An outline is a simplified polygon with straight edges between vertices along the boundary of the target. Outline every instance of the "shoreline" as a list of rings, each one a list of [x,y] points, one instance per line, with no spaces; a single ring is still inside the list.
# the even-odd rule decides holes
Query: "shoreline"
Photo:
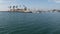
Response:
[[[14,12],[25,13],[33,13],[31,12],[25,12],[13,11],[0,11],[1,12]]]

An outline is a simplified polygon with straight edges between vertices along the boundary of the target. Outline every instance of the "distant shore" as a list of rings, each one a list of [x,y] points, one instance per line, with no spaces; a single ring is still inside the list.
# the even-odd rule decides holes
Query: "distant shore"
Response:
[[[31,12],[25,12],[13,11],[0,11],[1,12],[14,12],[25,13],[33,13]]]

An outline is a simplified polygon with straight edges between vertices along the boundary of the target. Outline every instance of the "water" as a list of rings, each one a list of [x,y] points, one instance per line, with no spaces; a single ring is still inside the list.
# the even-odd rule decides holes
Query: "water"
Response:
[[[60,34],[60,13],[59,12],[55,12],[51,13],[53,12],[40,13],[26,13],[12,12],[0,12],[0,34]]]

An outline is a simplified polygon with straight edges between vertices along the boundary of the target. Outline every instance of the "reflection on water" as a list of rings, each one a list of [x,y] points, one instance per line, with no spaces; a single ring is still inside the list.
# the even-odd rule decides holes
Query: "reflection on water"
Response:
[[[0,34],[60,34],[60,13],[56,12],[52,13],[51,12],[41,13],[37,13],[39,14],[35,13],[25,13],[11,12],[0,12]]]

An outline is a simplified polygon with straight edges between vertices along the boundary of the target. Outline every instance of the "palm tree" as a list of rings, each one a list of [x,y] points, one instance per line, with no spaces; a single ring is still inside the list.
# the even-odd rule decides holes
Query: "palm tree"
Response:
[[[15,9],[15,6],[13,6],[13,9]]]
[[[18,6],[15,7],[18,8]]]
[[[12,6],[8,7],[11,9]]]
[[[13,6],[13,11],[15,11],[15,6]]]
[[[9,6],[9,11],[11,11],[12,6]]]
[[[24,10],[27,10],[27,8],[24,4],[23,7],[24,5]]]

